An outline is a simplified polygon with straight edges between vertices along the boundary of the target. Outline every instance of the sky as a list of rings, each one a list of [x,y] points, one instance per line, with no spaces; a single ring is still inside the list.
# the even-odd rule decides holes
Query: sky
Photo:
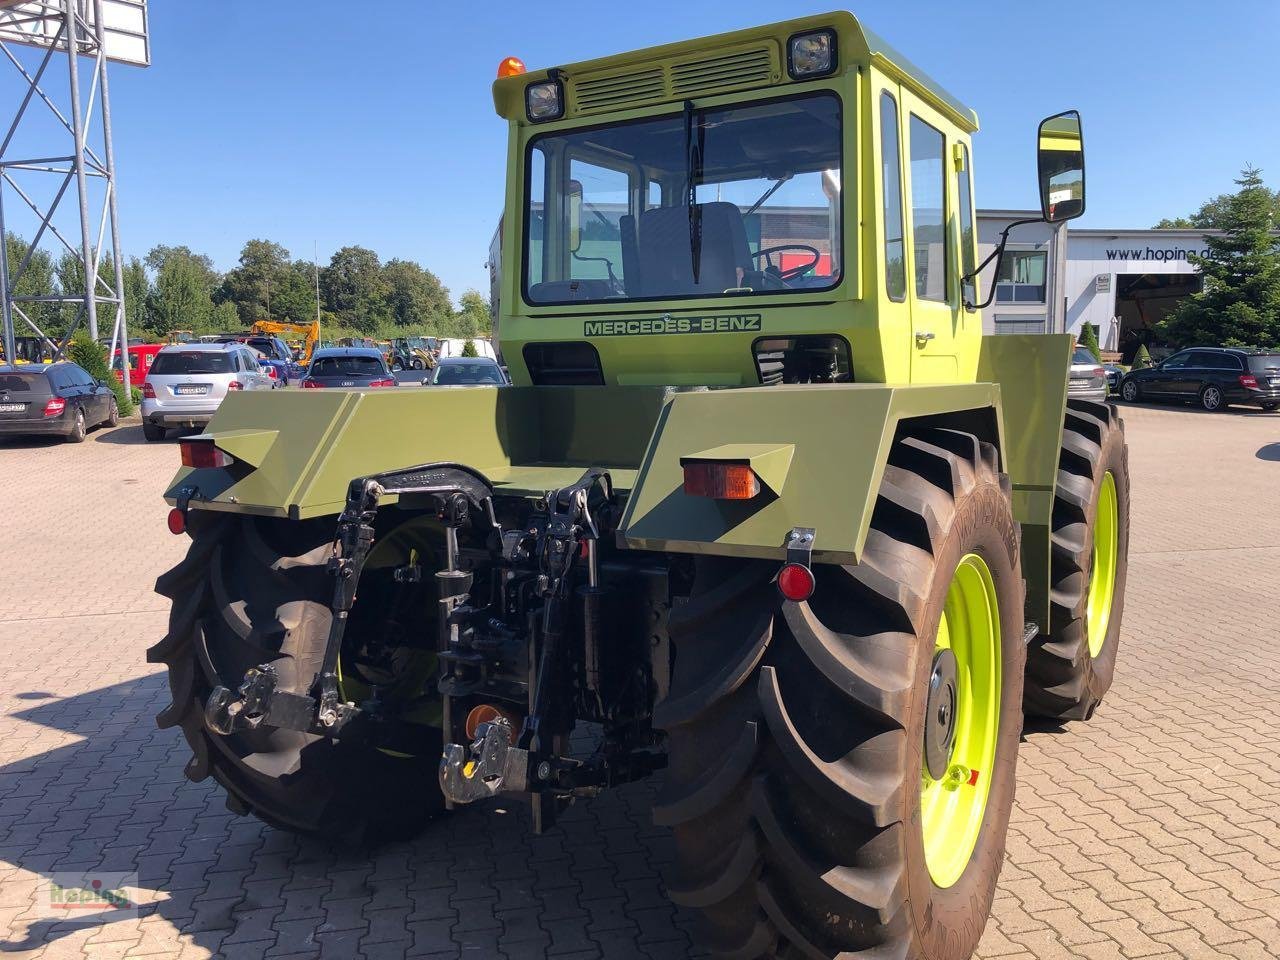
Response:
[[[609,2],[448,3],[431,0],[381,0],[373,5],[334,0],[151,0],[152,67],[113,67],[110,75],[123,247],[127,255],[143,255],[155,244],[186,244],[228,270],[246,238],[275,239],[297,258],[325,260],[343,244],[362,244],[383,257],[415,259],[440,276],[455,298],[471,287],[487,291],[486,250],[503,205],[507,127],[493,112],[490,88],[499,60],[514,54],[533,69],[825,11],[832,4],[647,0],[620,17]],[[1072,107],[1084,115],[1089,195],[1083,226],[1133,228],[1192,211],[1210,196],[1233,189],[1232,180],[1246,162],[1261,167],[1270,186],[1280,186],[1280,109],[1274,93],[1280,2],[1248,0],[1232,3],[1061,0],[1057,3],[866,0],[853,8],[864,22],[978,113],[982,128],[975,141],[976,200],[979,208],[1035,207],[1034,132],[1041,117]]]

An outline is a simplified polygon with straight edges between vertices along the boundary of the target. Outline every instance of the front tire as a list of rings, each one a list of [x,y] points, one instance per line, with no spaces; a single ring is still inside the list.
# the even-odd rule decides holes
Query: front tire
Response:
[[[1112,684],[1120,636],[1127,571],[1130,491],[1128,461],[1123,424],[1114,407],[1071,399],[1066,412],[1053,507],[1051,537],[1049,633],[1035,637],[1029,648],[1025,706],[1028,714],[1055,720],[1089,720]]]
[[[671,692],[655,713],[655,722],[670,733],[670,766],[654,820],[674,827],[678,865],[671,898],[698,911],[703,944],[716,956],[748,958],[867,956],[960,960],[973,953],[986,922],[1003,858],[1020,732],[1024,658],[1018,528],[1012,518],[1007,478],[998,473],[996,448],[955,430],[925,429],[900,441],[890,454],[861,563],[851,567],[816,566],[817,588],[808,603],[782,602],[772,582],[778,564],[710,558],[699,559],[692,597],[669,618],[676,659]],[[955,791],[986,790],[979,806],[968,806],[964,829],[928,804],[929,790],[939,785],[926,766],[926,716],[936,705],[929,691],[942,635],[957,636],[955,586],[961,571],[979,567],[989,572],[990,665],[967,676],[987,684],[991,740],[980,747],[992,762]],[[948,857],[945,837],[955,834],[966,849]]]
[[[1139,384],[1135,381],[1131,380],[1127,380],[1122,383],[1120,392],[1122,398],[1127,402],[1134,403],[1139,402],[1142,398],[1141,390]]]
[[[436,771],[441,747],[427,755],[409,757],[293,731],[263,727],[222,736],[205,724],[204,706],[214,685],[237,688],[248,668],[269,662],[278,672],[279,689],[305,695],[320,664],[332,616],[328,603],[333,583],[324,566],[332,548],[333,518],[297,523],[190,511],[187,527],[193,541],[185,560],[157,580],[156,591],[173,600],[168,635],[148,651],[148,661],[167,665],[173,701],[156,719],[161,728],[180,726],[193,754],[184,772],[194,782],[211,776],[226,790],[228,807],[237,813],[252,813],[273,826],[358,846],[414,836],[443,808]]]

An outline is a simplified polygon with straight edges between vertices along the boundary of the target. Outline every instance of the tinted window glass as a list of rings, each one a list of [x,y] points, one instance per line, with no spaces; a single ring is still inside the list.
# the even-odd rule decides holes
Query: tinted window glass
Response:
[[[1240,358],[1233,354],[1219,354],[1217,355],[1212,355],[1213,365],[1215,368],[1233,371],[1241,371],[1243,368]]]
[[[69,383],[85,386],[94,386],[94,380],[84,369],[74,364],[68,364],[63,370],[68,379]]]
[[[220,374],[232,372],[232,361],[229,353],[219,352],[162,352],[156,358],[150,370],[151,375],[160,375]]]
[[[1189,365],[1190,360],[1192,356],[1190,352],[1184,352],[1172,356],[1165,361],[1163,365],[1165,369],[1179,369]]]
[[[321,377],[337,377],[378,376],[384,373],[383,365],[377,358],[358,356],[332,356],[316,358],[310,371],[312,376]]]
[[[883,219],[885,234],[886,291],[891,300],[901,301],[905,298],[906,288],[903,229],[903,210],[901,176],[901,155],[896,100],[887,92],[881,95],[881,130],[882,152],[881,162],[884,194]]]
[[[487,364],[443,364],[437,370],[434,382],[442,385],[465,384],[503,384],[504,380],[499,369],[495,366]]]
[[[1280,378],[1280,355],[1255,355],[1248,357],[1248,365],[1250,370],[1256,374]]]
[[[911,165],[911,217],[916,295],[924,300],[947,301],[947,263],[945,217],[944,135],[914,115],[911,118],[909,144]]]
[[[45,374],[0,374],[0,390],[15,395],[21,393],[47,393],[49,388],[48,380]]]

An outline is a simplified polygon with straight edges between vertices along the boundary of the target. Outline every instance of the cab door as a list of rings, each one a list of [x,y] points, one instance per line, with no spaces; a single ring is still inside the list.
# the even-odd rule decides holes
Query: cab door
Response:
[[[953,383],[961,378],[958,338],[962,328],[963,309],[960,303],[956,245],[953,230],[954,209],[952,149],[947,131],[951,128],[941,115],[909,91],[903,88],[903,134],[905,149],[908,278],[907,289],[912,321],[911,380],[918,383]]]

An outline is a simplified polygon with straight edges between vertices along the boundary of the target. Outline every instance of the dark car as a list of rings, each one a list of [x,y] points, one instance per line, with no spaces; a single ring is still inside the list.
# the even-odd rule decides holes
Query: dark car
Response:
[[[1120,397],[1129,402],[1152,399],[1178,400],[1197,404],[1207,411],[1219,410],[1232,403],[1255,405],[1269,411],[1280,408],[1280,354],[1266,354],[1231,348],[1197,347],[1179,351],[1152,367],[1131,371],[1120,382]]]
[[[284,387],[299,375],[300,369],[294,360],[292,352],[280,337],[252,334],[225,337],[225,342],[237,342],[245,344],[262,355],[261,364],[273,381]]]
[[[88,429],[100,425],[116,426],[119,418],[116,399],[111,389],[73,362],[59,362],[47,365],[0,365],[0,435],[59,435],[72,442],[83,441]]]
[[[302,388],[345,387],[394,387],[398,384],[387,367],[381,351],[377,349],[352,347],[323,348],[316,351],[301,384]]]
[[[486,357],[448,357],[440,360],[432,375],[423,382],[439,386],[505,386],[508,382],[502,370],[494,360]]]

